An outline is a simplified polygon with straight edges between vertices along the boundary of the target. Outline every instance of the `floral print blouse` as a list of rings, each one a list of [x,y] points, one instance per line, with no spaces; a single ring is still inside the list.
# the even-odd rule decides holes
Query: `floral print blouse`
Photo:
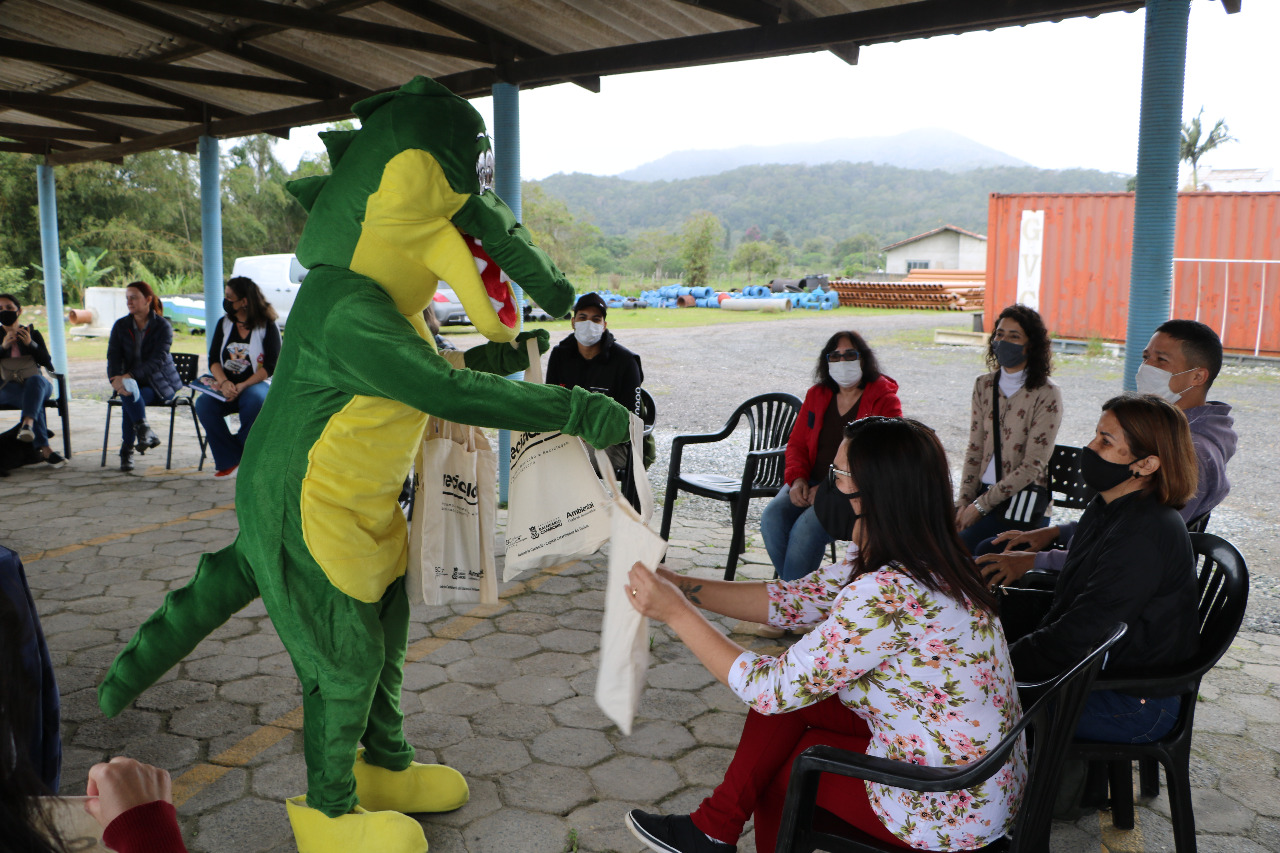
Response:
[[[759,714],[780,714],[838,695],[843,704],[865,721],[873,734],[867,754],[930,766],[955,766],[981,758],[1020,718],[1021,712],[1005,637],[997,619],[978,608],[920,586],[907,575],[888,566],[850,581],[849,559],[824,568],[794,582],[767,582],[770,624],[781,628],[820,624],[778,658],[743,652],[730,668],[729,686]],[[1008,763],[988,781],[974,788],[946,794],[915,792],[867,782],[871,808],[890,831],[913,847],[944,851],[978,849],[1010,829],[1028,776],[1024,744],[1019,744]]]

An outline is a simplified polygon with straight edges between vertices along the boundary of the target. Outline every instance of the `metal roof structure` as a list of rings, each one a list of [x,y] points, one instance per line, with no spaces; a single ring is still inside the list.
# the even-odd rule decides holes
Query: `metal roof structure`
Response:
[[[1145,0],[145,0],[0,0],[0,138],[0,150],[45,155],[50,165],[102,160],[163,148],[193,151],[201,134],[224,138],[264,132],[285,136],[290,128],[350,117],[352,103],[421,74],[435,78],[463,97],[486,96],[499,81],[527,88],[568,81],[598,92],[600,76],[828,50],[853,64],[862,45],[1141,9]],[[1241,0],[1221,0],[1229,11],[1237,11]]]

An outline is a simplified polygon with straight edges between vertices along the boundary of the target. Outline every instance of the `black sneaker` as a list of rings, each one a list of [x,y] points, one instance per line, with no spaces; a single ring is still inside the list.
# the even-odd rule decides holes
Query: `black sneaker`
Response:
[[[736,846],[711,839],[695,826],[688,815],[656,815],[633,809],[626,814],[625,823],[633,835],[650,849],[662,853],[736,853]]]
[[[157,435],[146,422],[135,425],[136,446],[138,453],[145,453],[148,449],[158,447],[161,442]]]
[[[66,461],[61,455],[54,451],[50,451],[48,455],[43,457],[45,463],[53,468],[60,468],[65,466]]]

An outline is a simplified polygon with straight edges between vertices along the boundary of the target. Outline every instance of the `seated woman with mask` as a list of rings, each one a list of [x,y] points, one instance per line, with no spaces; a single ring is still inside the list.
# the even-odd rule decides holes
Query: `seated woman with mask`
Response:
[[[1128,624],[1128,634],[1111,650],[1104,668],[1109,673],[1178,665],[1188,660],[1197,648],[1199,592],[1190,538],[1178,511],[1196,491],[1197,465],[1186,418],[1178,409],[1154,395],[1121,395],[1106,401],[1092,441],[1083,449],[1081,476],[1098,493],[1080,519],[1066,564],[1055,587],[1051,608],[1035,630],[1012,644],[1011,653],[1019,680],[1039,680],[1059,673],[1100,641],[1117,621]],[[1097,689],[1089,695],[1077,732],[1078,737],[1098,741],[1140,743],[1156,739],[1169,732],[1177,718],[1179,697],[1135,696]]]
[[[983,541],[1007,530],[1029,530],[1047,526],[1049,519],[1048,467],[1062,418],[1062,393],[1049,377],[1052,367],[1049,336],[1039,313],[1025,305],[1015,304],[1002,309],[988,342],[987,363],[990,371],[977,377],[972,394],[970,431],[956,504],[955,521],[962,540],[973,554]]]
[[[819,568],[825,550],[832,540],[814,515],[813,506],[815,487],[825,479],[846,425],[867,416],[899,417],[903,413],[896,381],[881,373],[876,356],[864,339],[855,331],[838,331],[821,348],[813,374],[814,384],[808,391],[786,446],[785,484],[765,508],[761,520],[761,534],[778,578],[795,581]]]
[[[719,680],[750,706],[737,750],[722,782],[693,814],[660,816],[634,810],[625,816],[629,828],[649,849],[669,853],[731,853],[746,821],[754,814],[757,851],[774,850],[792,762],[807,747],[821,744],[930,767],[971,763],[993,747],[1022,716],[1008,651],[991,595],[955,531],[951,509],[951,485],[945,453],[933,431],[913,420],[871,417],[847,426],[828,480],[818,486],[813,509],[831,537],[852,542],[845,560],[795,582],[726,582],[679,576],[661,567],[655,573],[638,564],[630,571],[631,599],[638,612],[666,623]],[[1012,823],[1026,779],[1025,750],[1016,747],[1004,768],[981,786],[943,798],[829,775],[819,789],[818,804],[885,844],[906,849],[975,849],[1002,835]],[[760,655],[740,648],[701,615],[698,609],[782,627],[821,623],[780,656]]]

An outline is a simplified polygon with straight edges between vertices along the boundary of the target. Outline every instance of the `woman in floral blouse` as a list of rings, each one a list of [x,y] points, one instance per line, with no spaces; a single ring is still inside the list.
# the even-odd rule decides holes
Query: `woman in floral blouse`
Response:
[[[1049,337],[1038,311],[1017,303],[1002,310],[988,342],[987,364],[991,371],[976,378],[972,395],[970,432],[955,509],[956,524],[963,542],[976,556],[986,552],[978,547],[986,540],[1008,530],[1028,530],[1046,526],[1049,520],[1048,471],[1062,417],[1062,392],[1049,378],[1052,368]],[[1011,500],[1030,485],[1043,489],[1043,507],[1038,507],[1024,494],[1011,511]],[[998,431],[993,428],[993,396],[998,398]],[[996,445],[999,441],[1001,470],[996,470]]]
[[[638,563],[629,574],[634,605],[645,615],[668,624],[712,672],[750,706],[740,742],[723,781],[692,815],[660,816],[633,810],[626,817],[631,832],[651,849],[671,853],[730,853],[747,819],[754,814],[757,850],[774,850],[792,760],[808,746],[823,744],[928,766],[968,764],[993,748],[1021,715],[1006,643],[990,596],[955,530],[946,455],[932,430],[912,420],[871,417],[847,426],[830,478],[819,486],[814,509],[834,538],[852,541],[844,561],[793,582],[726,582],[681,577],[661,567],[655,575]],[[817,803],[881,841],[908,849],[975,850],[1002,835],[1012,824],[1026,778],[1025,752],[1019,747],[1003,769],[981,786],[949,794],[925,794],[834,776],[823,778]],[[745,651],[715,629],[697,608],[781,627],[818,626],[776,659]]]

